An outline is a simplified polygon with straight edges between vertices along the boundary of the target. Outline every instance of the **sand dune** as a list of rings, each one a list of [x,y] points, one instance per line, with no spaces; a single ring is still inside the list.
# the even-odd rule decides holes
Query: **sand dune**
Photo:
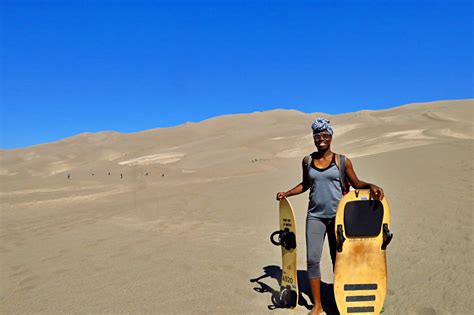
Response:
[[[269,310],[272,292],[278,289],[280,250],[269,243],[269,235],[278,226],[276,192],[289,189],[301,180],[301,158],[315,150],[309,126],[315,117],[322,116],[331,119],[335,130],[333,149],[350,157],[360,179],[378,184],[384,188],[392,210],[392,227],[395,237],[388,249],[388,291],[384,314],[470,314],[472,309],[472,220],[474,160],[473,151],[474,100],[462,100],[412,104],[379,111],[362,111],[337,115],[281,110],[218,117],[200,122],[127,134],[113,132],[85,133],[59,141],[15,150],[0,150],[1,202],[0,248],[1,270],[0,312],[4,314],[21,313],[76,313],[255,314],[270,313],[287,314],[286,310]],[[306,314],[311,304],[306,276],[304,225],[307,198],[305,194],[290,199],[296,211],[298,230],[297,240],[300,245],[298,268],[302,300],[297,314]],[[323,299],[329,314],[334,313],[331,298],[332,273],[326,248],[323,257]]]

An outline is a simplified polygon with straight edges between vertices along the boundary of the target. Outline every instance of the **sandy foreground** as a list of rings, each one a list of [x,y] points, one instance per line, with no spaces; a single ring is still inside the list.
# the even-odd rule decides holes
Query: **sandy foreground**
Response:
[[[240,115],[223,116],[197,123],[130,134],[110,132],[88,133],[51,143],[14,150],[2,150],[0,155],[1,203],[0,260],[1,274],[0,313],[89,313],[236,314],[289,313],[283,309],[270,310],[272,292],[278,289],[280,273],[280,249],[270,243],[269,235],[278,228],[278,205],[274,194],[293,187],[301,180],[301,158],[314,150],[310,126],[313,119],[320,116],[329,118],[335,127],[333,150],[351,158],[359,178],[383,187],[391,207],[391,229],[395,236],[388,248],[388,289],[384,314],[472,314],[473,244],[472,240],[474,100],[411,104],[387,110],[355,112],[341,115],[311,114],[282,110]],[[308,198],[306,194],[289,198],[297,215],[299,280],[303,298],[296,314],[306,314],[312,304],[306,273],[304,225]],[[336,312],[331,297],[332,273],[326,246],[322,264],[324,305],[329,315]]]

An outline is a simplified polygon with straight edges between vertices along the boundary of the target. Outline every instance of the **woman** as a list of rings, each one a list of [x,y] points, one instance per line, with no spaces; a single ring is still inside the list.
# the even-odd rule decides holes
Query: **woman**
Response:
[[[336,243],[334,223],[337,205],[343,194],[339,171],[335,161],[336,154],[331,151],[331,146],[333,131],[329,121],[319,117],[312,123],[313,137],[317,152],[312,153],[309,159],[304,158],[302,163],[303,175],[302,182],[292,189],[286,192],[277,192],[277,201],[283,198],[300,194],[311,188],[309,196],[309,201],[306,222],[307,269],[314,301],[314,307],[309,314],[325,314],[321,305],[320,288],[321,273],[320,268],[320,261],[324,239],[327,233],[332,261],[334,267],[336,252]],[[370,189],[371,193],[374,198],[382,200],[384,195],[382,188],[375,185],[359,180],[353,168],[352,161],[346,157],[345,174],[352,187],[359,189]]]

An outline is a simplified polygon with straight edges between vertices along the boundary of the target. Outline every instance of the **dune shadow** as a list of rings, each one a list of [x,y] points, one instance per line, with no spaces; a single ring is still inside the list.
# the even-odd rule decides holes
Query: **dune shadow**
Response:
[[[282,271],[279,266],[271,265],[263,267],[263,274],[249,281],[253,283],[257,283],[260,287],[256,287],[252,288],[257,292],[262,293],[269,293],[271,302],[273,304],[268,305],[268,309],[272,310],[278,308],[282,308],[279,298]],[[310,311],[313,306],[313,300],[308,275],[306,270],[298,270],[297,272],[299,295],[298,301],[299,307],[304,307]],[[339,313],[335,301],[333,289],[333,284],[321,282],[321,299],[323,308],[328,315],[338,315]],[[261,281],[266,278],[274,279],[276,282],[275,288]]]

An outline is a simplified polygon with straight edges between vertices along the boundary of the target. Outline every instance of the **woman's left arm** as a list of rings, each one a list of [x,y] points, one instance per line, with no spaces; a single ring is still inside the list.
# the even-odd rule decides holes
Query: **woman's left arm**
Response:
[[[348,178],[352,186],[353,187],[357,189],[370,189],[372,196],[373,196],[377,199],[382,200],[384,196],[384,193],[382,188],[374,184],[364,182],[364,181],[359,180],[353,168],[353,165],[350,159],[346,157],[346,165],[345,169],[346,175]]]

